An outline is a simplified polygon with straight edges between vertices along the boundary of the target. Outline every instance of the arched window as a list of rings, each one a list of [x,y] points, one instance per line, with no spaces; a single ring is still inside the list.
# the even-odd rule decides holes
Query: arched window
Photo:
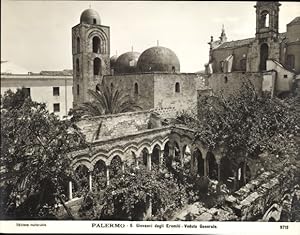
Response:
[[[224,83],[227,83],[228,81],[228,77],[226,75],[224,78]]]
[[[94,75],[100,75],[101,71],[101,60],[99,58],[95,58],[94,61]]]
[[[92,38],[94,39],[92,41],[93,45],[93,52],[96,53],[100,53],[100,38],[96,36]]]
[[[269,27],[269,12],[267,11],[263,11],[261,14],[260,26],[263,27]]]
[[[77,37],[77,43],[76,41],[77,49],[77,53],[80,53],[80,39],[81,38]]]
[[[76,69],[77,75],[79,75],[78,72],[79,74],[80,70],[79,60],[77,57],[76,62]]]
[[[114,86],[112,82],[111,81],[110,88],[111,86],[111,90],[113,90]]]
[[[172,66],[172,72],[175,73],[175,66]]]
[[[260,71],[265,71],[266,69],[266,63],[268,59],[268,45],[265,43],[263,43],[260,48]]]
[[[175,92],[178,93],[180,92],[180,85],[178,81],[175,85]]]
[[[134,85],[134,94],[137,95],[139,94],[138,85],[136,82]]]

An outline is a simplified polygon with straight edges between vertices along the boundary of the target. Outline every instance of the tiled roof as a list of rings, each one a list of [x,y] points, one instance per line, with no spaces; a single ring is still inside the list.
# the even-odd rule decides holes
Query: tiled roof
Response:
[[[288,25],[293,24],[299,24],[300,22],[300,16],[299,16],[295,18],[289,23],[288,24]]]
[[[233,41],[225,42],[218,47],[218,49],[224,48],[228,48],[237,47],[248,45],[255,40],[253,39],[255,38],[247,38],[249,39],[245,39]]]
[[[239,47],[248,45],[254,41],[256,39],[254,38],[249,38],[245,39],[233,41],[231,41],[225,42],[215,49],[219,49],[230,48]],[[280,43],[286,36],[286,33],[279,33],[279,39]]]

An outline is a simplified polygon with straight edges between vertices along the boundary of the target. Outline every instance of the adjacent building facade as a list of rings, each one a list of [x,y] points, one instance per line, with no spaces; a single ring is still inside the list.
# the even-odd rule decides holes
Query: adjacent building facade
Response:
[[[47,108],[51,114],[53,112],[61,118],[67,116],[71,107],[72,109],[73,98],[72,85],[73,87],[72,75],[71,71],[43,71],[39,73],[18,74],[6,73],[1,73],[1,96],[8,90],[16,91],[19,87],[23,89],[31,96],[32,100],[37,102],[46,103]]]

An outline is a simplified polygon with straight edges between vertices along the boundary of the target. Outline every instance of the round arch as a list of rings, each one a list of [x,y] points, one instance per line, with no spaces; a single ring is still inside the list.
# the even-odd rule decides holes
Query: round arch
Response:
[[[110,163],[110,169],[109,174],[110,172],[110,177],[111,179],[116,177],[120,176],[121,173],[122,175],[122,160],[120,156],[119,155],[115,155],[112,159]]]
[[[192,160],[192,166],[191,173],[194,175],[204,176],[204,162],[201,151],[200,151],[197,147],[193,149]]]
[[[218,167],[215,156],[214,155],[212,152],[208,151],[207,154],[206,158],[207,164],[207,174],[210,179],[217,180],[218,178]]]
[[[107,182],[106,171],[107,167],[104,161],[100,159],[95,163],[93,173],[92,171],[93,183],[93,190],[98,191],[105,188],[107,186]]]

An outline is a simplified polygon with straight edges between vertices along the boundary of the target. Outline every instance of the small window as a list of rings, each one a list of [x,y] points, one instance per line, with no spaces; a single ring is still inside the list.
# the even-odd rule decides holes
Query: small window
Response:
[[[134,94],[137,95],[139,94],[138,85],[136,82],[134,85]]]
[[[228,79],[226,75],[224,78],[224,83],[227,83],[228,81]]]
[[[24,91],[25,96],[31,96],[31,89],[29,88],[22,88],[23,93]]]
[[[172,72],[175,73],[175,66],[172,66]]]
[[[77,75],[79,75],[80,69],[79,60],[77,57],[76,62],[76,69]]]
[[[244,58],[245,59],[241,59],[240,62],[240,67],[241,71],[246,71],[246,59]]]
[[[60,112],[60,104],[58,103],[54,103],[53,106],[53,111],[56,112]]]
[[[220,71],[223,72],[224,72],[224,61],[220,61]]]
[[[96,85],[96,92],[100,92],[100,88],[99,85]]]
[[[93,24],[96,24],[96,19],[94,17],[93,22]]]
[[[80,39],[81,38],[77,37],[77,44],[76,42],[77,46],[77,53],[80,53]]]
[[[175,92],[178,93],[180,92],[180,85],[178,81],[175,85]]]
[[[288,78],[288,77],[285,73],[284,78]]]
[[[53,87],[53,96],[59,96],[60,95],[60,91],[59,87]]]
[[[77,95],[79,95],[80,91],[79,87],[79,83],[77,86]]]

